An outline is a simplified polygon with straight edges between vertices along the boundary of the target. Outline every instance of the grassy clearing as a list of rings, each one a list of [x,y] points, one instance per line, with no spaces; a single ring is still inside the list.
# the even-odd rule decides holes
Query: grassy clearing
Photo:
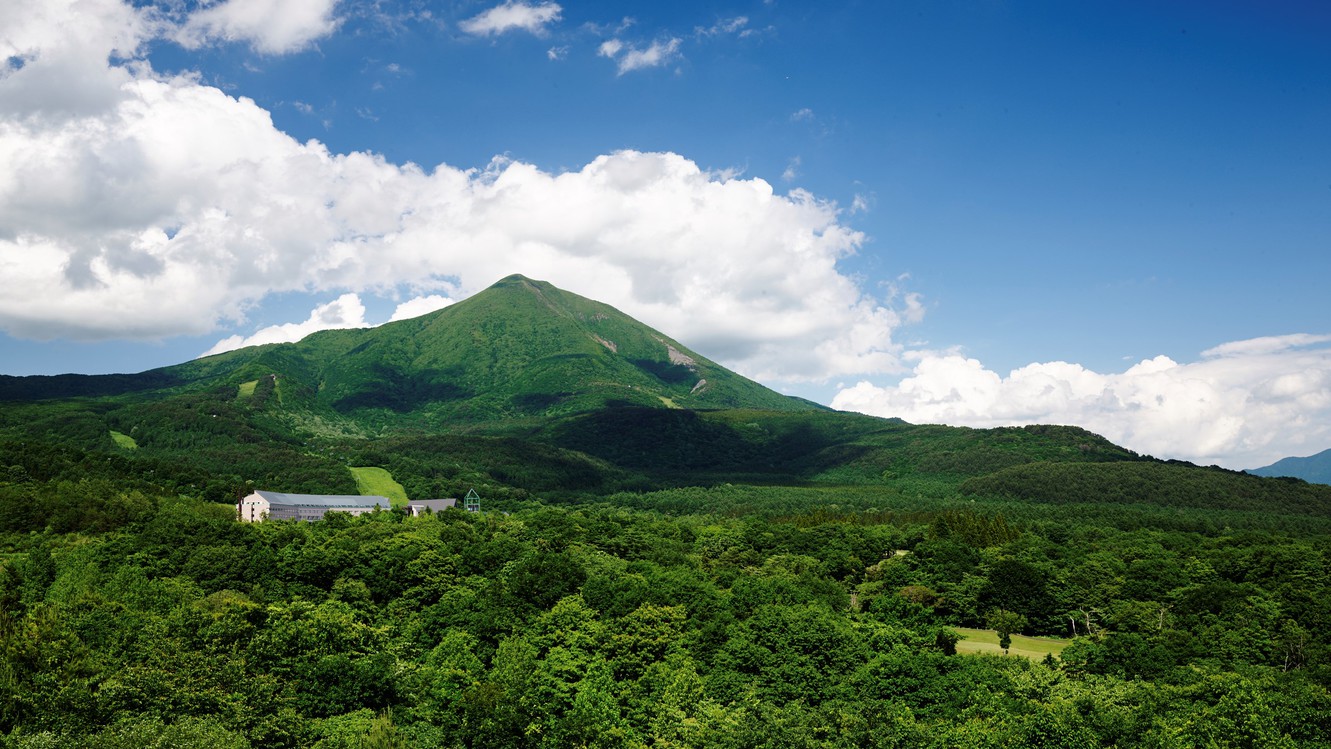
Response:
[[[393,479],[389,471],[376,467],[351,467],[350,469],[357,483],[358,489],[362,495],[375,495],[387,497],[390,501],[393,507],[405,506],[408,500],[404,488]]]
[[[110,429],[110,435],[116,445],[124,449],[133,450],[138,448],[137,442],[130,436]]]
[[[1071,640],[1055,638],[1039,638],[1013,634],[1009,654],[1028,658],[1034,660],[1041,660],[1050,653],[1057,657]],[[957,653],[979,653],[1002,654],[997,631],[989,630],[953,627],[963,637],[957,644]]]
[[[682,408],[674,402],[671,398],[664,396],[657,396],[661,401],[667,408],[676,409]]]
[[[243,382],[239,385],[237,397],[238,400],[247,400],[252,397],[258,384],[258,380]]]

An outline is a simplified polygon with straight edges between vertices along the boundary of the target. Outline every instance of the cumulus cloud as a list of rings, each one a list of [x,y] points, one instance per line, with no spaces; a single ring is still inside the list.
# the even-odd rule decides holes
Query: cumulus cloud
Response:
[[[276,325],[263,328],[249,336],[231,336],[219,341],[202,356],[206,356],[249,346],[277,343],[294,343],[313,333],[321,330],[371,327],[365,320],[365,307],[356,293],[347,293],[333,301],[315,308],[305,322]]]
[[[195,48],[214,41],[249,43],[256,51],[268,54],[283,54],[299,50],[332,33],[340,23],[334,12],[339,0],[224,0],[218,3],[208,4],[192,13],[172,37],[186,48]]]
[[[984,427],[1038,423],[1063,423],[1083,426],[1131,449],[1148,454],[1234,468],[1256,468],[1284,457],[1320,451],[1331,441],[1331,336],[1301,334],[1230,342],[1208,350],[1196,362],[1178,363],[1163,355],[1144,360],[1121,373],[1101,374],[1067,362],[1034,363],[1001,376],[974,359],[947,352],[916,353],[913,373],[891,387],[862,382],[838,393],[832,407],[884,416],[896,416],[912,422]]]
[[[272,293],[400,293],[461,299],[516,271],[610,303],[752,377],[793,382],[900,370],[899,350],[891,334],[914,314],[908,300],[875,297],[837,269],[837,262],[858,250],[865,238],[842,222],[839,206],[800,190],[779,193],[764,179],[706,170],[679,154],[626,151],[603,155],[574,171],[557,173],[501,158],[481,169],[391,163],[375,153],[333,153],[317,141],[299,142],[275,128],[267,110],[187,76],[161,77],[142,59],[107,63],[113,49],[130,56],[151,31],[141,12],[109,0],[76,0],[68,13],[0,32],[7,49],[27,50],[22,67],[10,66],[0,79],[0,101],[17,111],[0,112],[0,328],[17,337],[97,340],[198,335],[243,322],[248,311]],[[90,69],[88,92],[53,105],[62,90],[42,98],[35,87],[72,66]],[[58,27],[63,22],[101,45],[69,43]]]
[[[428,295],[411,299],[398,305],[389,321],[398,321],[421,316],[444,308],[454,303],[453,299],[438,295]]]
[[[250,346],[277,343],[294,343],[315,332],[324,330],[375,327],[364,318],[366,310],[358,294],[346,293],[333,301],[316,307],[304,322],[281,324],[265,327],[248,336],[233,335],[219,341],[200,356],[207,356]],[[428,295],[413,298],[398,305],[388,321],[392,322],[418,317],[454,304],[454,300],[438,295]]]
[[[681,40],[673,37],[654,41],[644,49],[624,42],[616,38],[603,42],[598,49],[598,54],[615,61],[619,76],[635,70],[666,65],[678,57]]]
[[[133,77],[124,67],[106,65],[107,58],[133,58],[146,40],[162,29],[162,22],[147,10],[136,9],[116,0],[54,0],[38,3],[0,2],[0,117],[2,121],[25,120],[50,127],[116,104],[123,98],[119,88]],[[0,223],[0,234],[7,226]]]
[[[544,34],[548,26],[561,18],[562,6],[552,2],[536,4],[510,1],[489,9],[459,24],[460,28],[466,33],[482,36],[498,35],[509,31],[520,30],[539,35]]]

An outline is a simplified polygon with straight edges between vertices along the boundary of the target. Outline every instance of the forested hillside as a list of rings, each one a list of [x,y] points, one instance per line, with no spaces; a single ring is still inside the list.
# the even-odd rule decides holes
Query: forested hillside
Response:
[[[416,519],[387,512],[308,525],[236,523],[232,506],[193,499],[154,483],[158,465],[132,456],[10,444],[0,488],[3,560],[0,566],[0,733],[12,747],[691,746],[1073,747],[1324,746],[1331,715],[1331,661],[1322,634],[1331,622],[1331,517],[1306,501],[1221,509],[1103,501],[1074,488],[1065,502],[1030,501],[942,474],[904,473],[873,484],[717,485],[539,499],[531,493],[487,494],[481,515],[452,511]],[[956,654],[957,626],[992,628],[1006,617],[1013,632],[1077,639],[1050,660]],[[387,442],[354,456],[428,462],[429,443],[415,442],[416,454]],[[1076,463],[1089,469],[1174,465],[1120,461]],[[957,437],[1006,442],[1003,434],[969,433]],[[511,453],[540,464],[541,453]],[[1010,486],[1011,468],[993,474]],[[583,457],[585,471],[605,466]]]
[[[0,380],[0,747],[939,747],[1331,747],[1331,551],[1331,487],[1156,460],[1071,426],[958,429],[834,412],[779,395],[712,364],[609,308],[516,276],[495,290],[426,317],[370,331],[333,331],[296,344],[252,348],[141,375]],[[236,522],[235,501],[253,490],[356,494],[354,468],[414,500],[481,494],[481,514],[452,510],[413,519],[398,510],[308,524]],[[998,650],[1020,634],[1029,647]]]
[[[116,495],[97,529],[8,534],[0,581],[5,668],[0,685],[0,726],[12,746],[358,747],[363,746],[1151,746],[1325,746],[1331,674],[1321,633],[1331,617],[1326,536],[1260,530],[1201,532],[1134,529],[1050,518],[1011,522],[990,507],[929,510],[897,501],[874,508],[828,507],[829,494],[775,492],[781,515],[761,511],[765,490],[720,488],[654,493],[575,507],[506,503],[509,514],[448,512],[416,519],[385,513],[308,525],[235,523],[228,507],[132,491]],[[984,625],[997,609],[1017,613],[1030,633],[1083,634],[1055,660],[955,655],[950,624]],[[752,512],[661,512],[677,502],[725,505],[739,491]],[[1,486],[5,501],[41,486],[10,480]]]

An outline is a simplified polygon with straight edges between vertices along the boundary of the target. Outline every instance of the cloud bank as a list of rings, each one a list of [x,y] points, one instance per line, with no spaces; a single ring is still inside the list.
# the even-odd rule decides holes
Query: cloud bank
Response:
[[[0,330],[28,338],[153,339],[208,332],[243,322],[248,311],[270,294],[285,292],[406,294],[461,299],[516,271],[610,303],[755,378],[792,382],[900,369],[893,329],[919,314],[918,300],[875,298],[837,269],[837,262],[858,249],[865,237],[843,224],[838,206],[802,191],[779,193],[768,182],[707,171],[679,154],[624,151],[603,155],[574,171],[558,173],[500,158],[480,169],[393,163],[372,152],[333,153],[317,141],[299,142],[274,127],[270,114],[247,98],[232,96],[193,77],[159,75],[134,51],[163,30],[146,11],[110,0],[47,3],[51,13],[0,29],[9,62],[0,78]]]
[[[950,353],[913,353],[914,372],[894,386],[879,387],[866,381],[840,391],[832,402],[834,408],[902,418],[910,422],[985,427],[1041,423],[1081,425],[1137,452],[1235,468],[1257,468],[1283,457],[1320,452],[1331,440],[1331,336],[1299,334],[1225,343],[1202,353],[1199,361],[1181,364],[1163,356],[1147,359],[1119,374],[1101,374],[1067,362],[1032,363],[1003,376],[984,367],[979,361]]]

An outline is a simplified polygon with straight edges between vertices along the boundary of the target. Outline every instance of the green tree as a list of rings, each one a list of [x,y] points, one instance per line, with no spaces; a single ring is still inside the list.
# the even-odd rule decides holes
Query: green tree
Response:
[[[1027,620],[1025,616],[1014,612],[1001,609],[994,609],[987,615],[986,622],[989,627],[998,633],[1000,646],[1007,654],[1011,645],[1011,635],[1022,631],[1027,625]]]

